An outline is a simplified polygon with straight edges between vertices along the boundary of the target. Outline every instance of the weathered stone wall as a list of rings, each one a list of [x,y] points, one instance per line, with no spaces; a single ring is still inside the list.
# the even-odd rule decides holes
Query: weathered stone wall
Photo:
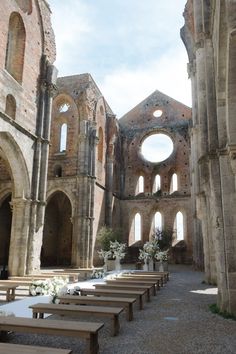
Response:
[[[0,23],[0,147],[0,155],[6,163],[4,168],[1,164],[0,174],[8,175],[12,178],[8,183],[8,190],[4,182],[0,181],[0,192],[1,198],[5,199],[4,189],[7,194],[11,193],[12,219],[9,256],[7,255],[9,273],[13,275],[22,275],[28,272],[36,271],[40,266],[39,257],[42,232],[45,191],[47,172],[48,131],[50,123],[51,96],[56,72],[52,65],[55,58],[55,43],[50,21],[50,9],[44,0],[36,1],[2,1],[0,5],[1,16]],[[14,107],[9,107],[11,103]]]
[[[124,182],[124,187],[121,192],[122,196],[122,222],[126,241],[127,239],[130,245],[134,242],[133,227],[133,220],[136,213],[141,214],[141,242],[143,243],[151,239],[154,231],[154,223],[153,219],[156,212],[160,212],[162,216],[163,228],[173,230],[176,213],[180,211],[184,216],[184,239],[187,249],[183,257],[183,261],[189,262],[191,260],[192,248],[191,236],[192,230],[191,200],[190,195],[189,150],[190,150],[189,139],[189,123],[191,116],[191,109],[163,94],[157,91],[146,99],[124,116],[119,122],[123,139],[123,152],[124,160],[123,164]],[[148,161],[144,158],[141,152],[142,141],[147,137],[156,133],[163,133],[171,138],[174,146],[173,151],[169,157],[163,161],[156,163]],[[178,190],[170,194],[171,177],[175,172],[178,177]],[[144,192],[137,194],[136,190],[139,176],[144,176]],[[154,180],[157,173],[161,179],[161,187],[158,193],[153,190]],[[162,112],[160,117],[156,117],[152,114],[158,109]]]
[[[195,224],[194,233],[194,253],[197,263],[201,258],[201,248],[198,241],[202,232],[203,239],[206,280],[212,283],[217,282],[219,291],[218,302],[221,309],[236,314],[236,238],[235,233],[236,227],[235,210],[234,206],[236,201],[235,182],[235,107],[236,68],[235,63],[236,43],[235,39],[236,27],[236,6],[235,1],[215,1],[203,2],[195,0],[188,0],[185,11],[185,25],[181,32],[189,57],[189,74],[192,80],[193,94],[193,125],[191,137],[191,157],[193,169],[192,176],[192,188]]]

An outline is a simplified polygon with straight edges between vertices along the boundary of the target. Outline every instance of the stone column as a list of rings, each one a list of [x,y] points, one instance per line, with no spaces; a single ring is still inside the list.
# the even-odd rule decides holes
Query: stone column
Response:
[[[56,91],[55,82],[56,84],[57,71],[54,66],[48,63],[46,56],[43,55],[41,65],[41,76],[42,74],[41,90],[39,96],[39,107],[37,119],[37,128],[36,132],[37,138],[34,159],[32,182],[32,205],[30,221],[30,234],[28,246],[27,274],[36,273],[40,271],[40,258],[42,242],[44,222],[44,218],[46,201],[47,174],[48,168],[48,159],[50,132],[51,118],[52,98]]]
[[[105,216],[106,224],[108,227],[112,227],[112,214],[113,194],[113,179],[114,159],[114,144],[110,143],[107,148],[106,168],[106,212]]]
[[[29,236],[29,226],[28,222],[30,217],[31,205],[31,201],[21,198],[16,198],[11,201],[12,209],[12,230],[10,244],[10,249],[8,265],[10,275],[15,276],[22,276],[26,274],[27,249]]]

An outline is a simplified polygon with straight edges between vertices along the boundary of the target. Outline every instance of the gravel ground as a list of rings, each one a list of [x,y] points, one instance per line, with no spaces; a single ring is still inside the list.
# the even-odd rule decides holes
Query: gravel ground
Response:
[[[121,317],[121,328],[119,336],[112,338],[110,334],[111,326],[108,319],[81,317],[81,320],[90,321],[105,322],[104,328],[100,331],[99,336],[100,354],[107,354],[196,354],[227,354],[236,354],[236,321],[231,320],[227,320],[217,315],[213,314],[209,311],[209,305],[216,302],[216,289],[208,285],[202,283],[203,277],[203,273],[191,271],[191,267],[175,265],[169,268],[171,273],[170,280],[152,300],[150,303],[145,303],[144,311],[139,311],[137,304],[135,307],[133,322],[127,322],[123,313]],[[83,339],[79,339],[64,337],[55,337],[14,333],[9,335],[8,341],[14,343],[48,346],[60,348],[69,348],[73,350],[73,354],[80,354],[86,352],[86,345]],[[61,320],[68,320],[73,318],[60,318],[56,316],[51,316],[50,318]],[[73,319],[78,321],[78,317]]]

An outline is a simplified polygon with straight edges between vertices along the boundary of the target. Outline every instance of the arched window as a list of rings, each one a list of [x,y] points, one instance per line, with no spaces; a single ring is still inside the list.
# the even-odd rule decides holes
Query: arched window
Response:
[[[16,111],[16,101],[14,97],[10,94],[8,94],[6,98],[6,100],[5,113],[12,118],[15,119]]]
[[[184,221],[183,214],[179,211],[176,215],[174,226],[174,228],[176,232],[176,239],[179,240],[184,240]]]
[[[6,52],[6,56],[5,67],[6,69],[14,79],[20,83],[22,83],[23,72],[24,60],[25,45],[26,35],[25,29],[23,21],[21,17],[17,12],[13,12],[10,17],[9,21],[8,34],[8,38]]]
[[[136,190],[136,194],[143,193],[144,191],[144,177],[142,176],[141,175],[138,179]]]
[[[178,190],[178,178],[176,173],[175,172],[172,176],[171,180],[170,189],[170,193],[172,193]]]
[[[138,213],[135,214],[134,223],[134,238],[135,242],[140,241],[141,239],[141,215]]]
[[[98,133],[99,142],[98,143],[98,161],[102,162],[103,160],[103,131],[101,127],[100,126]]]
[[[60,152],[66,151],[67,139],[67,124],[65,123],[63,123],[61,127],[60,136]]]
[[[155,177],[154,183],[153,190],[154,193],[160,190],[161,190],[161,179],[160,175],[157,174]]]
[[[154,226],[155,230],[158,229],[160,231],[162,231],[162,216],[160,212],[156,212],[154,218]]]
[[[54,176],[57,177],[62,177],[62,167],[60,165],[56,165],[54,169]]]

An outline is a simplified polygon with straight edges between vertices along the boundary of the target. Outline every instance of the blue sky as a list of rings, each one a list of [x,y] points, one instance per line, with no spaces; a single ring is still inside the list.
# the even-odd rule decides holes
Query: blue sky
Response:
[[[59,76],[78,74],[89,72],[92,76],[112,109],[118,118],[127,112],[157,89],[187,105],[191,105],[191,95],[190,82],[187,76],[187,57],[185,49],[179,35],[179,31],[184,22],[182,15],[186,0],[68,0],[64,1],[58,0],[48,0],[51,7],[53,27],[56,35],[57,55],[56,65],[59,70]]]

